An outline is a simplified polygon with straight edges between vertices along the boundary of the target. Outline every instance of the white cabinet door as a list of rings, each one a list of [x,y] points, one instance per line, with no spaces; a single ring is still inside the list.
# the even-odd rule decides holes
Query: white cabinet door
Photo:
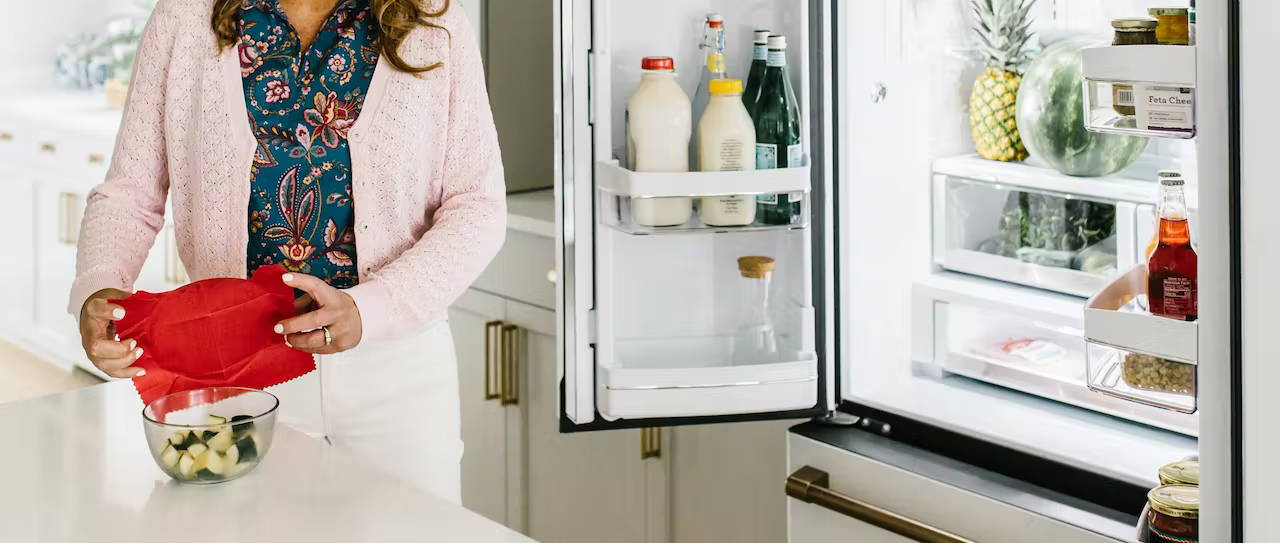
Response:
[[[642,543],[667,541],[666,528],[651,521],[655,515],[664,519],[666,514],[649,508],[665,509],[665,499],[649,500],[650,477],[660,480],[653,483],[665,486],[662,468],[653,467],[665,461],[662,457],[641,459],[641,431],[636,429],[560,434],[560,425],[554,312],[512,302],[509,306],[507,320],[522,328],[528,384],[524,389],[525,413],[527,417],[528,465],[528,535],[539,541],[550,543],[593,543],[604,541],[623,543]]]
[[[785,477],[787,428],[798,421],[784,420],[671,427],[670,455],[668,461],[671,465],[670,491],[673,543],[696,543],[706,541],[733,541],[739,543],[773,543],[786,540],[786,496],[779,491],[780,481]]]
[[[491,395],[494,390],[493,375],[498,339],[494,333],[494,326],[500,327],[505,314],[505,300],[469,289],[450,309],[449,318],[459,365],[460,402],[464,448],[462,463],[462,505],[495,521],[511,526],[513,512],[509,510],[508,466],[507,420],[512,412]],[[486,384],[487,376],[491,382]]]
[[[5,256],[0,259],[0,299],[5,300],[0,309],[0,321],[8,330],[29,327],[34,317],[34,297],[33,290],[35,267],[35,252],[34,243],[36,235],[32,230],[35,223],[34,205],[34,188],[30,179],[21,168],[11,168],[0,177],[0,188],[4,195],[0,200],[0,229],[5,240]]]
[[[38,341],[50,352],[42,353],[53,356],[55,361],[69,365],[80,352],[79,333],[74,319],[67,311],[67,300],[75,272],[75,254],[80,220],[84,207],[84,192],[54,183],[47,179],[37,179],[35,186],[34,225],[35,280],[34,285],[34,310]]]

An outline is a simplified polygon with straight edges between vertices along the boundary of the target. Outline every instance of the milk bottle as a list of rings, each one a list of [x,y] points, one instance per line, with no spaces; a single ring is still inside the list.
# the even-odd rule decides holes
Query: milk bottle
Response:
[[[640,84],[628,100],[626,114],[626,164],[629,170],[641,172],[685,172],[689,171],[688,147],[691,136],[691,105],[687,96],[677,83],[673,60],[669,57],[645,57],[642,61],[642,75]],[[633,221],[639,225],[652,227],[681,225],[688,221],[692,212],[692,199],[686,197],[646,198],[636,197],[631,201]]]

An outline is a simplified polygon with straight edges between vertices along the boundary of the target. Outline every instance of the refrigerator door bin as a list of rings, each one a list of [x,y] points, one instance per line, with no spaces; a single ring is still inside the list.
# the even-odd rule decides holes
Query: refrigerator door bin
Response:
[[[1085,310],[1085,335],[1090,344],[1088,352],[1090,388],[1103,393],[1154,406],[1190,413],[1196,410],[1196,384],[1198,357],[1198,322],[1177,320],[1151,315],[1145,308],[1145,293],[1147,289],[1147,269],[1145,264],[1138,264],[1090,299]]]
[[[1086,128],[1091,131],[1127,135],[1184,139],[1195,137],[1196,48],[1192,46],[1160,45],[1131,45],[1088,48],[1082,51],[1082,65],[1084,80],[1084,109]]]
[[[649,418],[717,415],[792,410],[812,407],[816,404],[817,357],[813,351],[803,352],[794,348],[783,350],[784,356],[777,362],[754,364],[735,364],[732,360],[732,336],[700,337],[616,341],[613,364],[601,366],[598,390],[600,412],[607,419]]]
[[[601,221],[611,227],[630,234],[656,234],[678,232],[730,232],[805,228],[809,220],[809,203],[810,171],[809,166],[739,172],[634,172],[623,167],[615,160],[596,163],[596,182],[601,194],[599,200]]]
[[[913,359],[921,367],[978,380],[1083,408],[1193,436],[1198,433],[1198,417],[1161,409],[1091,392],[1087,378],[1087,349],[1078,299],[1028,288],[942,272],[915,284],[913,291],[914,324]]]
[[[1088,298],[1108,283],[1118,269],[1126,269],[1141,259],[1141,248],[1152,233],[1154,184],[1116,176],[1094,180],[1068,177],[1046,169],[1025,165],[996,164],[975,158],[959,157],[935,162],[933,184],[933,262],[944,268]]]

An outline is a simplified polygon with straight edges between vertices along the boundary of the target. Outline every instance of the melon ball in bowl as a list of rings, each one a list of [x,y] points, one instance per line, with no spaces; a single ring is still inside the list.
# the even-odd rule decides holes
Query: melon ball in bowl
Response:
[[[261,390],[237,387],[209,387],[179,392],[159,398],[145,407],[142,414],[146,438],[154,459],[165,473],[182,483],[207,484],[231,480],[251,471],[267,453],[271,444],[279,400],[272,394]]]

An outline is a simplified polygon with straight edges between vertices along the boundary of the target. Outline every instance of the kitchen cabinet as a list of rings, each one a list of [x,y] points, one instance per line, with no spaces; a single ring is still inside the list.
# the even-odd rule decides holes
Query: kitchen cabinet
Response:
[[[6,301],[0,305],[0,326],[7,330],[20,330],[30,326],[34,316],[35,299],[32,287],[35,279],[35,270],[32,258],[35,253],[36,234],[33,229],[35,222],[35,212],[32,205],[35,200],[34,186],[21,167],[14,167],[0,175],[0,190],[4,191],[0,202],[0,230],[4,235],[7,256],[0,259],[0,298]],[[2,155],[7,162],[11,160],[9,152]],[[0,134],[0,146],[4,143],[2,134]]]
[[[73,184],[60,182],[57,178],[44,177],[36,179],[34,201],[34,262],[34,324],[38,330],[36,336],[45,342],[47,350],[61,357],[69,358],[79,351],[79,335],[75,320],[66,310],[68,294],[75,272],[75,256],[80,220],[83,213],[85,192]]]
[[[504,405],[497,391],[497,360],[500,349],[502,320],[506,317],[506,300],[470,289],[449,309],[449,318],[459,365],[459,379],[464,453],[462,463],[462,505],[491,519],[518,530],[523,524],[523,513],[517,490],[522,474],[520,462],[514,462],[514,470],[509,470],[508,458],[522,458],[523,446],[508,428],[520,423],[520,405]]]
[[[782,467],[786,465],[786,428],[796,422],[783,420],[673,427],[670,448],[670,502],[672,543],[696,543],[706,541],[733,541],[739,543],[773,543],[787,540],[786,497],[778,491],[780,478],[786,477]]]

